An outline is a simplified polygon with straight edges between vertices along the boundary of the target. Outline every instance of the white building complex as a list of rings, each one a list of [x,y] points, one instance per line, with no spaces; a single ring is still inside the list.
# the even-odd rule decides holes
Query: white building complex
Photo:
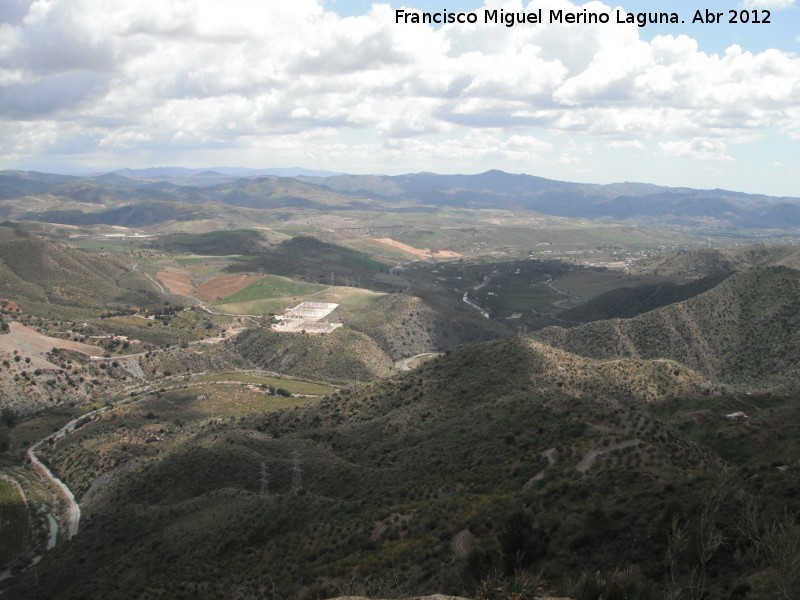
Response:
[[[305,301],[288,311],[285,315],[276,318],[280,321],[272,326],[275,331],[284,332],[329,333],[343,325],[339,323],[333,323],[322,320],[339,306],[335,303]]]

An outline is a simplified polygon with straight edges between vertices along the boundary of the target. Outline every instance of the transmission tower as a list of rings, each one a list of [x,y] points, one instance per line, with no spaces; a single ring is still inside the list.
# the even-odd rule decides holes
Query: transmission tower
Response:
[[[302,475],[301,463],[299,453],[295,450],[293,459],[292,482],[290,492],[291,495],[297,495],[302,485],[301,481]]]

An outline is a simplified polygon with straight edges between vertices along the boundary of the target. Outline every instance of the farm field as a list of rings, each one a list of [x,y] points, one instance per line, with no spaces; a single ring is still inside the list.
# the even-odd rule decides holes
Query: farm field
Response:
[[[280,314],[284,311],[297,305],[304,300],[309,300],[321,302],[333,302],[340,305],[333,314],[337,320],[342,320],[341,313],[365,309],[376,299],[385,294],[363,289],[344,286],[324,286],[317,284],[300,284],[316,286],[321,288],[306,295],[290,295],[232,303],[215,303],[218,307],[228,313],[235,314]],[[271,278],[278,276],[267,276]]]
[[[255,281],[245,288],[215,303],[218,305],[237,304],[270,299],[311,295],[326,289],[324,285],[298,281],[285,277],[274,275],[267,275]]]
[[[263,278],[263,275],[249,274],[235,275],[223,275],[216,277],[204,282],[196,287],[196,295],[201,299],[209,302],[220,301],[247,288]]]
[[[10,481],[0,478],[0,566],[8,564],[16,559],[27,550],[30,542],[30,517],[27,505],[17,486]]]
[[[184,270],[170,267],[163,271],[157,273],[157,277],[172,294],[179,296],[187,296],[191,294],[192,290],[192,282],[190,273]]]
[[[531,281],[527,278],[516,278],[510,276],[498,281],[492,280],[487,286],[478,291],[475,295],[479,305],[490,310],[493,315],[499,318],[504,318],[515,312],[524,312],[532,309],[537,312],[551,312],[553,303],[563,299],[563,296],[554,291],[544,283],[539,281]]]
[[[173,257],[172,260],[173,260],[184,265],[200,265],[208,263],[215,263],[230,264],[244,257],[241,255],[229,255],[221,256],[192,254],[190,255],[181,255]]]
[[[330,393],[335,390],[331,385],[303,380],[271,376],[255,373],[231,371],[211,374],[200,377],[197,381],[211,383],[225,381],[233,381],[250,384],[258,385],[265,384],[277,388],[282,388],[293,394],[314,395],[322,395]]]

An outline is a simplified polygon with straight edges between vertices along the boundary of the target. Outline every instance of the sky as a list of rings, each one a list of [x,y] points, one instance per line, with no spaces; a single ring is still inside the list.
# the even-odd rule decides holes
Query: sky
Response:
[[[0,0],[0,169],[27,169],[54,172],[100,172],[126,167],[300,167],[350,173],[475,173],[496,169],[563,180],[602,183],[629,181],[800,197],[800,0],[623,0],[621,4],[597,1],[413,0],[394,4],[355,0]],[[396,10],[477,13],[478,23],[436,25],[396,23]],[[516,12],[543,12],[545,22],[511,27],[483,22],[486,9]],[[615,22],[618,13],[675,12],[684,23],[639,26]],[[610,14],[609,24],[550,24],[549,10]],[[691,23],[697,10],[723,13],[722,22]],[[770,23],[730,23],[730,10],[763,20],[768,10]]]

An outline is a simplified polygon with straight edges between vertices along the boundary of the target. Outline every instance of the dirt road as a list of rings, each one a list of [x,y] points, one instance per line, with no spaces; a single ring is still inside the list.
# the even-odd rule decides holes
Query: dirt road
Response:
[[[586,473],[591,467],[599,455],[616,450],[625,448],[631,446],[641,444],[640,440],[635,439],[622,442],[600,449],[594,449],[586,453],[583,458],[579,463],[576,468],[580,473]]]
[[[46,440],[41,440],[28,449],[27,453],[33,468],[57,487],[61,492],[67,502],[66,522],[67,530],[67,539],[70,539],[78,533],[81,513],[80,508],[71,490],[59,479],[54,475],[46,465],[39,460],[34,451]],[[67,424],[59,433],[71,426],[73,430],[77,419]]]

